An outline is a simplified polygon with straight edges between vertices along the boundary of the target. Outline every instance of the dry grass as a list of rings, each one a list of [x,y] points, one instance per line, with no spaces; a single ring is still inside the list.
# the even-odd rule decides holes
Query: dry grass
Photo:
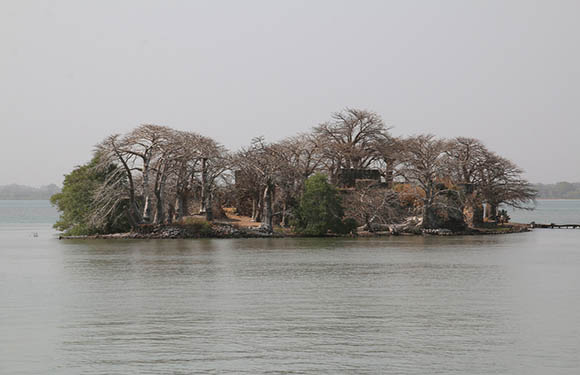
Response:
[[[221,222],[235,225],[242,228],[260,227],[261,223],[252,221],[250,217],[237,215],[235,208],[229,207],[223,209],[227,218],[225,219],[216,220],[216,222]]]

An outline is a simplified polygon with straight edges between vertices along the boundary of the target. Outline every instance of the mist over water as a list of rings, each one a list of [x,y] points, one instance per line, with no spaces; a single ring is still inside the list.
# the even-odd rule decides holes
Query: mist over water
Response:
[[[369,374],[382,373],[405,374],[446,373],[493,374],[577,374],[580,370],[580,248],[580,230],[537,230],[531,233],[493,236],[431,237],[420,236],[360,239],[283,239],[104,241],[58,241],[50,227],[57,215],[47,202],[2,202],[0,209],[0,374],[119,374],[264,373]],[[537,213],[556,222],[568,221],[580,212],[579,201],[541,201]],[[518,215],[532,212],[513,212],[514,221],[533,221]]]

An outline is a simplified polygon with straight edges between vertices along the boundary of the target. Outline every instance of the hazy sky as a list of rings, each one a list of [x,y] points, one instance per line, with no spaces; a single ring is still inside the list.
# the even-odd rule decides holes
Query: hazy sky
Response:
[[[254,135],[274,140],[305,130],[329,118],[330,113],[349,106],[377,111],[399,136],[429,132],[443,137],[464,136],[481,138],[489,147],[522,166],[532,182],[580,181],[580,1],[298,1],[39,1],[7,0],[0,3],[0,184],[16,183],[37,185],[62,182],[62,175],[90,158],[93,146],[110,133],[123,133],[142,123],[155,123],[209,135],[232,149],[248,143]]]

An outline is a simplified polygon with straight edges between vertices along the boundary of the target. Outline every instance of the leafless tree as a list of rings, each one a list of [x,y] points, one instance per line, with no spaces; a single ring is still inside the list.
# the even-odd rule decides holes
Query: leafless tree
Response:
[[[336,178],[341,168],[348,168],[364,169],[369,167],[376,161],[381,159],[385,153],[385,146],[390,143],[391,138],[387,128],[379,115],[370,111],[348,108],[340,112],[334,113],[330,121],[314,127],[313,134],[324,157],[324,160],[332,181],[336,182]]]
[[[449,174],[454,184],[458,186],[463,193],[465,205],[464,212],[470,225],[475,226],[481,225],[483,221],[483,198],[481,188],[482,171],[485,167],[485,163],[488,157],[489,152],[482,142],[473,138],[458,137],[451,140],[447,152],[447,159],[445,162],[449,171]]]
[[[531,204],[535,202],[537,192],[528,181],[522,177],[523,171],[516,165],[512,162],[494,153],[488,153],[484,163],[480,171],[480,184],[479,189],[481,189],[483,199],[487,204],[486,216],[489,220],[495,218],[499,205],[504,204],[515,208],[524,209],[532,209]]]
[[[142,192],[144,199],[142,218],[146,222],[150,222],[152,210],[151,200],[152,188],[150,181],[151,175],[151,164],[162,150],[161,149],[168,146],[170,138],[172,134],[172,130],[168,127],[149,124],[145,124],[138,127],[125,136],[123,140],[123,152],[136,156],[140,162],[135,164],[135,168],[140,168],[142,179]]]
[[[457,209],[453,207],[446,207],[446,204],[439,199],[453,193],[444,183],[448,176],[445,161],[446,153],[450,147],[448,141],[437,139],[432,135],[419,135],[404,140],[401,158],[402,162],[400,172],[407,182],[414,184],[420,189],[423,205],[422,209],[423,227],[428,228],[437,228],[436,208]]]
[[[250,147],[242,149],[235,157],[235,167],[238,171],[238,175],[244,174],[255,178],[254,184],[260,187],[260,194],[263,207],[263,215],[261,221],[263,230],[271,232],[273,230],[274,198],[276,188],[284,179],[284,175],[291,166],[287,163],[288,159],[285,157],[284,148],[277,144],[272,144],[266,143],[264,139],[260,137],[254,139]]]
[[[101,167],[106,168],[111,165],[118,165],[123,178],[111,178],[107,186],[100,189],[102,207],[111,206],[111,197],[122,199],[122,195],[110,193],[113,186],[122,187],[129,202],[131,223],[135,226],[144,223],[162,224],[171,221],[175,218],[179,219],[188,213],[188,198],[197,187],[201,195],[201,210],[210,220],[212,215],[211,209],[206,211],[206,207],[211,206],[211,192],[218,178],[227,169],[225,148],[211,139],[192,132],[177,131],[166,127],[154,125],[142,125],[124,136],[116,135],[108,137],[97,146],[97,151],[101,156]]]
[[[203,142],[203,137],[197,133],[180,131],[175,134],[174,141],[176,143],[177,151],[174,157],[174,178],[172,181],[173,186],[172,188],[174,199],[172,204],[175,220],[179,220],[183,217],[188,215],[189,203],[189,199],[192,195],[196,184],[196,174],[199,172],[201,163],[201,154],[199,151],[199,144]]]
[[[357,189],[349,193],[344,201],[345,205],[345,216],[354,218],[358,223],[363,224],[366,230],[373,232],[377,225],[386,225],[394,223],[400,220],[401,216],[400,202],[398,193],[390,189],[386,189],[375,182],[372,182],[364,184],[360,184]]]
[[[135,228],[143,221],[137,198],[136,185],[133,175],[134,170],[133,163],[136,156],[125,151],[125,145],[119,135],[111,135],[95,147],[99,156],[96,168],[101,171],[106,171],[114,167],[114,173],[111,173],[103,184],[97,191],[94,200],[95,207],[93,215],[96,221],[99,216],[104,217],[125,201],[128,201],[127,208],[127,217],[132,227]]]
[[[278,188],[277,201],[280,211],[280,219],[281,225],[285,225],[288,220],[288,215],[297,206],[303,191],[306,179],[322,168],[323,156],[319,147],[314,137],[310,134],[300,134],[296,136],[287,138],[281,141],[276,144],[272,145],[279,160],[280,166],[278,174]]]

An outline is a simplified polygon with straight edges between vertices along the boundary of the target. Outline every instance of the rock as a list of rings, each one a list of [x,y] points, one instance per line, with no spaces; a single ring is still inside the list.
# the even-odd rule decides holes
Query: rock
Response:
[[[444,236],[445,235],[452,235],[453,233],[452,231],[448,229],[441,228],[439,229],[424,229],[421,231],[425,234],[440,235]]]

